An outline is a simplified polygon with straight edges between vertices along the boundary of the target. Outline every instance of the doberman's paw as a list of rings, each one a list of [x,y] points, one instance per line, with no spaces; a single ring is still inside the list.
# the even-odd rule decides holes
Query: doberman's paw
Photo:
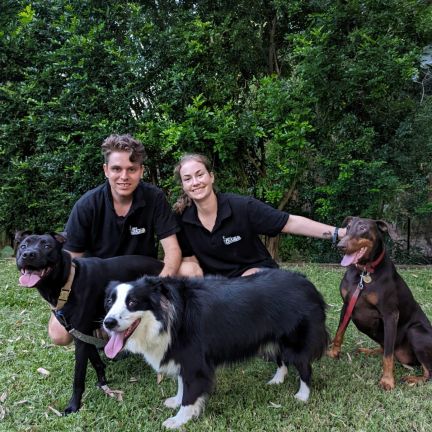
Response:
[[[334,359],[339,359],[340,357],[340,349],[334,348],[334,347],[327,350],[326,355]]]
[[[411,386],[417,385],[423,383],[427,381],[427,377],[423,376],[418,376],[408,375],[401,378],[401,380],[402,382],[407,384]]]
[[[395,382],[393,377],[382,377],[380,381],[380,386],[385,390],[390,391],[388,390],[393,390],[395,387]]]

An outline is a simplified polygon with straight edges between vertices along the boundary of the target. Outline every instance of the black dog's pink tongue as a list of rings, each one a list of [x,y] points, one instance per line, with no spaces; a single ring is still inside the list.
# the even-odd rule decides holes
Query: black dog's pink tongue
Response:
[[[21,286],[29,287],[33,287],[40,281],[41,277],[41,272],[37,271],[24,270],[26,271],[20,276],[19,281]]]
[[[124,345],[125,331],[121,331],[123,332],[113,332],[108,342],[105,346],[104,351],[108,358],[112,359],[113,358],[121,351]]]

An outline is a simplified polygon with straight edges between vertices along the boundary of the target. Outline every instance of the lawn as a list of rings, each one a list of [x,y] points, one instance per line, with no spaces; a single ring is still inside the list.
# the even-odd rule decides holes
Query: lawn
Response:
[[[18,274],[13,261],[2,259],[0,263],[0,403],[0,431],[30,431],[35,432],[154,431],[163,430],[160,424],[173,413],[163,406],[163,399],[176,393],[176,382],[167,378],[158,386],[155,373],[138,357],[134,355],[120,361],[108,363],[107,373],[111,388],[124,391],[122,402],[108,398],[95,386],[96,378],[90,367],[81,412],[65,417],[59,417],[57,412],[63,410],[70,398],[73,369],[73,347],[54,347],[48,339],[46,329],[49,313],[48,307],[35,290],[18,287]],[[298,378],[292,369],[283,385],[277,386],[265,385],[276,369],[272,363],[259,359],[218,370],[216,390],[207,403],[204,414],[197,420],[190,422],[185,429],[189,431],[378,431],[432,431],[432,383],[415,387],[399,383],[393,392],[385,392],[378,387],[381,370],[380,358],[355,354],[356,348],[373,346],[372,342],[358,332],[352,324],[348,327],[340,361],[324,358],[315,363],[311,397],[307,405],[298,401],[292,397],[298,388]],[[338,320],[341,304],[338,287],[342,274],[342,269],[306,265],[295,269],[305,273],[323,294],[329,305],[327,323],[330,333],[334,335]],[[405,269],[400,271],[428,316],[432,318],[432,271],[423,269]],[[399,363],[395,370],[397,380],[409,372]],[[43,367],[50,375],[38,372]],[[413,371],[421,374],[420,367]]]

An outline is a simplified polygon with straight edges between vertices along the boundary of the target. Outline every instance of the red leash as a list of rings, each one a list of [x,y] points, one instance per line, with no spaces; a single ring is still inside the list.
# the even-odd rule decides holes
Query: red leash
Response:
[[[344,331],[347,326],[352,314],[354,308],[359,296],[361,291],[363,290],[364,286],[363,282],[370,283],[371,281],[369,274],[374,272],[376,267],[377,267],[384,257],[385,253],[385,248],[376,260],[371,263],[364,266],[361,274],[360,275],[360,280],[354,293],[351,298],[347,308],[345,312],[343,320],[341,326],[338,328]],[[364,279],[369,278],[369,281]]]

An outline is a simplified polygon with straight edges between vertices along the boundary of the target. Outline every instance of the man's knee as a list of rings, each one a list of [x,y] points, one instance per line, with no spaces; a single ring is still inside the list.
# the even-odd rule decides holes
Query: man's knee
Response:
[[[48,325],[48,334],[52,342],[56,345],[64,346],[69,345],[72,341],[72,337],[67,331],[59,322],[54,315],[51,315]]]
[[[187,262],[183,261],[181,264],[177,274],[178,276],[191,277],[203,277],[203,271],[199,264],[194,262]]]

